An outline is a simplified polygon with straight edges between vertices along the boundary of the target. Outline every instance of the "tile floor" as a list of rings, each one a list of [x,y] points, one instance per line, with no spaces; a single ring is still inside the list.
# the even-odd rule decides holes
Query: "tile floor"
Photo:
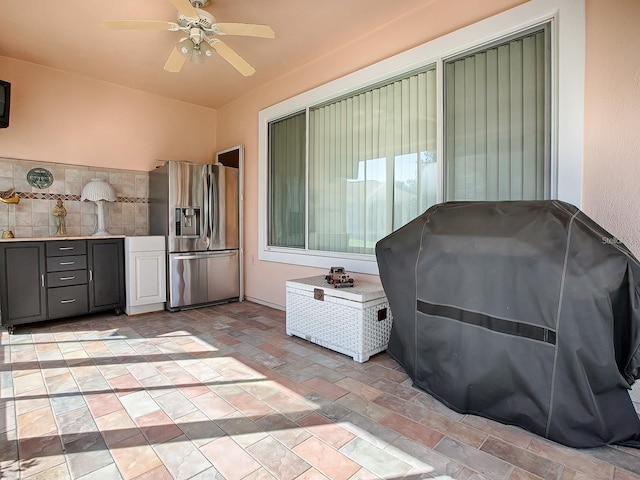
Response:
[[[580,451],[560,446],[519,429],[451,411],[425,393],[413,389],[406,375],[390,357],[382,353],[363,364],[284,333],[284,312],[245,302],[169,314],[165,312],[131,317],[106,314],[20,328],[11,336],[2,331],[0,344],[0,479],[229,479],[325,479],[346,480],[425,478],[477,480],[483,479],[640,480],[640,450],[612,446]]]

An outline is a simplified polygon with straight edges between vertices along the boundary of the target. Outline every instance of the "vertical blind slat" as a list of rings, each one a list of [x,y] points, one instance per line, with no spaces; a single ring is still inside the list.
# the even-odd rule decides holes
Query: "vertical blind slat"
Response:
[[[547,144],[548,65],[549,59],[546,53],[545,29],[462,58],[445,62],[445,199],[450,200],[514,200],[547,198],[549,181]]]

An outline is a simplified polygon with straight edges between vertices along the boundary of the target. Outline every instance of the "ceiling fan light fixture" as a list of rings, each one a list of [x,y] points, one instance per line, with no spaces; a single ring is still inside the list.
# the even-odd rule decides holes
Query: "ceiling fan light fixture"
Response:
[[[194,44],[190,38],[185,37],[178,42],[177,45],[178,50],[183,56],[187,58],[191,58],[194,52],[195,48]]]
[[[190,59],[193,63],[197,64],[201,64],[204,63],[204,56],[201,50],[199,49],[195,49]]]
[[[200,50],[204,56],[208,58],[212,57],[213,53],[213,49],[207,41],[203,41],[200,45]]]

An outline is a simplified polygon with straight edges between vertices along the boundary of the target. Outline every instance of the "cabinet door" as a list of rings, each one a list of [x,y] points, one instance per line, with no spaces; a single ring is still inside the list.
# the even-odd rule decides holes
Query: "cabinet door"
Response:
[[[0,266],[2,286],[0,290],[2,309],[2,324],[9,326],[47,319],[45,279],[45,244],[41,242],[21,242],[13,244],[6,244],[0,247]]]
[[[138,306],[165,302],[166,298],[166,256],[164,250],[145,252],[136,251],[128,253],[127,264],[125,270],[128,268],[129,272],[127,276],[128,287],[127,294],[127,305],[132,306]]]
[[[105,239],[103,240],[88,240],[89,296],[89,307],[91,312],[112,309],[119,309],[125,307],[125,289],[124,266],[123,239]]]

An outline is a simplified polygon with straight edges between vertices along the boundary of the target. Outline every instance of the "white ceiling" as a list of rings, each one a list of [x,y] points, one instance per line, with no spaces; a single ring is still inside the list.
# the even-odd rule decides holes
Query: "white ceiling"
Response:
[[[384,25],[430,2],[425,0],[213,0],[205,9],[214,15],[218,22],[269,24],[277,34],[275,39],[225,36],[224,41],[258,70],[252,77],[244,77],[217,55],[200,65],[187,62],[180,73],[169,73],[163,70],[166,59],[183,33],[166,31],[106,31],[101,26],[103,20],[148,20],[177,21],[177,12],[169,0],[0,0],[0,56],[10,57],[211,108],[220,108],[245,93],[345,44],[367,35]]]

